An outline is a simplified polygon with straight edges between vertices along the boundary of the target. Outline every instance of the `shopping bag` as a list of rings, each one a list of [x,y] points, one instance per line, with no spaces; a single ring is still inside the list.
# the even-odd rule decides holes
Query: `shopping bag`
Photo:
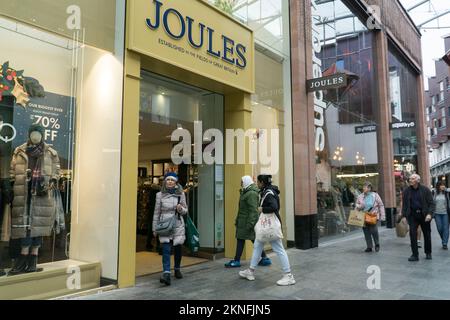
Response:
[[[3,220],[1,226],[1,230],[0,241],[2,242],[6,242],[10,241],[11,233],[11,206],[7,203],[4,208]]]
[[[396,225],[396,233],[397,237],[401,238],[405,238],[407,234],[409,231],[409,225],[406,219],[401,219]]]
[[[198,252],[199,248],[199,235],[198,231],[191,218],[187,214],[185,226],[186,225],[186,243],[192,254]]]
[[[356,210],[351,210],[349,216],[347,224],[350,225],[360,227],[364,227],[365,219],[365,212]]]
[[[278,240],[283,239],[283,235],[281,227],[281,223],[277,217],[275,213],[267,214],[261,213],[258,221],[254,228],[256,236],[256,240],[263,242],[270,242]]]

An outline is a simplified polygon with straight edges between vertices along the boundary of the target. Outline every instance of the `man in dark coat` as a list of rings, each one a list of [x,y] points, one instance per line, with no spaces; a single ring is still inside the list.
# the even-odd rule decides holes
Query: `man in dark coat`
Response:
[[[418,226],[420,226],[424,235],[426,259],[431,261],[432,257],[431,230],[431,223],[434,213],[434,203],[432,194],[430,189],[420,184],[420,176],[414,173],[409,180],[410,186],[403,191],[402,208],[402,216],[407,218],[410,228],[410,236],[412,255],[409,259],[409,261],[418,261],[419,257],[417,239],[417,232]]]

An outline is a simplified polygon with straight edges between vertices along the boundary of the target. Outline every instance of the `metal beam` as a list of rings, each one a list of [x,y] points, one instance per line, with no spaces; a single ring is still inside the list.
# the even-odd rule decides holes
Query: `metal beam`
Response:
[[[432,18],[416,26],[419,28],[420,28],[424,25],[425,25],[437,19],[450,13],[450,10],[447,10],[447,11],[435,16],[435,17]]]
[[[406,10],[409,12],[422,5],[430,1],[431,0],[425,0],[423,1],[422,1],[413,6]]]

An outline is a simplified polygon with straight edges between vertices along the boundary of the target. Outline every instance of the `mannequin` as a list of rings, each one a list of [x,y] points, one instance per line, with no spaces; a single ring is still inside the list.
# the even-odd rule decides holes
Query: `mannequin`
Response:
[[[14,196],[12,205],[11,239],[20,239],[21,247],[21,254],[15,261],[13,268],[8,275],[14,275],[25,273],[38,272],[43,270],[37,268],[39,249],[42,244],[42,237],[50,236],[54,225],[56,208],[53,189],[57,188],[57,183],[60,178],[60,164],[57,152],[44,142],[44,128],[38,125],[31,125],[28,133],[29,141],[15,149],[13,154],[10,173]]]

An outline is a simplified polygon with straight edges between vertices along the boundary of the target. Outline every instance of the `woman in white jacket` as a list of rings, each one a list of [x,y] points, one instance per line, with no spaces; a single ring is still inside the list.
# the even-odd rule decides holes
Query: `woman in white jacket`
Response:
[[[174,263],[175,277],[179,279],[183,278],[181,271],[182,247],[186,239],[184,219],[180,216],[187,214],[186,198],[181,185],[178,184],[178,176],[174,173],[168,173],[165,177],[162,189],[156,196],[156,201],[153,222],[153,230],[155,230],[158,221],[168,219],[178,214],[173,234],[169,236],[159,236],[163,251],[162,259],[163,267],[163,274],[159,282],[169,285],[171,284],[171,268],[170,264],[171,254],[171,247],[174,246]],[[155,232],[154,234],[155,238],[157,235]]]

